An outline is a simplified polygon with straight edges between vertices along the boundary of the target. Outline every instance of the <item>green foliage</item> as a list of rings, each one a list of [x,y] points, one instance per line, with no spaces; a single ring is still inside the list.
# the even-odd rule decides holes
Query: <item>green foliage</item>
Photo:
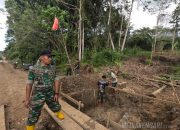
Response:
[[[53,2],[47,3],[42,3],[38,5],[37,6],[35,2],[33,5],[26,1],[21,0],[17,1],[11,0],[7,0],[6,3],[6,8],[9,14],[8,20],[7,22],[9,26],[9,29],[7,34],[6,39],[9,43],[5,51],[6,57],[11,60],[18,59],[22,62],[35,63],[38,57],[41,50],[47,48],[53,50],[60,51],[63,53],[64,49],[59,49],[62,48],[62,40],[61,40],[64,35],[63,33],[62,37],[59,32],[62,31],[57,32],[57,33],[51,30],[55,15],[59,20],[60,18],[60,29],[64,30],[64,29],[68,28],[68,22],[67,22],[69,17],[68,12],[64,10],[62,10],[57,6],[52,6]],[[47,4],[46,6],[44,5]]]
[[[133,57],[144,56],[148,58],[150,58],[151,52],[149,51],[145,51],[139,48],[134,48],[132,49],[125,49],[125,51],[123,53],[123,58]]]
[[[5,51],[5,55],[8,59],[13,60],[18,60],[22,62],[28,62],[35,63],[38,57],[41,50],[47,48],[53,50],[54,58],[57,64],[60,68],[65,69],[65,65],[67,62],[67,58],[65,54],[64,47],[65,43],[69,54],[71,59],[76,59],[78,55],[78,34],[79,10],[78,12],[79,5],[79,1],[69,0],[65,0],[69,5],[64,4],[60,1],[48,0],[43,1],[41,0],[6,0],[5,5],[6,5],[6,9],[9,15],[7,21],[8,29],[6,37],[6,41],[9,43]],[[151,50],[151,45],[153,42],[154,35],[154,31],[148,28],[144,28],[139,30],[134,31],[127,41],[127,49],[122,53],[115,51],[108,50],[105,48],[109,48],[108,31],[110,31],[115,47],[115,49],[118,48],[119,38],[119,31],[121,23],[121,18],[124,18],[122,29],[122,38],[123,38],[127,23],[128,13],[124,13],[124,16],[121,12],[122,8],[126,11],[128,10],[129,6],[128,2],[126,1],[123,6],[114,6],[114,4],[119,1],[114,1],[111,12],[111,19],[110,24],[111,25],[107,26],[109,11],[110,7],[109,0],[84,0],[82,3],[82,19],[84,26],[85,53],[84,58],[84,62],[87,62],[95,66],[120,65],[123,58],[127,58],[135,56],[141,56],[143,55],[149,57],[150,53],[143,50]],[[56,31],[51,30],[55,15],[59,19],[59,23],[60,29]],[[180,50],[180,42],[177,37],[175,41],[175,48]],[[176,14],[176,16],[180,14]]]
[[[152,34],[153,36],[152,30],[151,30],[148,28],[142,28],[144,29],[136,30],[134,31],[132,36],[128,39],[127,45],[132,48],[135,47],[141,48],[141,49],[150,51],[152,46],[153,41],[153,37]]]
[[[176,41],[174,45],[174,47],[176,50],[180,50],[180,37],[178,37],[174,40]]]
[[[67,58],[65,54],[66,53],[61,53],[57,51],[54,50],[52,53],[53,57],[54,61],[55,59],[56,64],[66,64],[67,62]]]
[[[94,53],[94,55],[92,57],[92,64],[97,67],[100,66],[106,66],[115,64],[116,62],[120,62],[120,56],[121,58],[120,53],[111,51],[112,50],[105,50],[103,51]]]
[[[118,51],[106,50],[108,49],[104,50],[103,50],[99,52],[94,51],[90,52],[86,52],[85,55],[84,62],[89,62],[87,63],[91,64],[96,67],[107,66],[113,66],[111,65],[121,66],[121,62],[123,59],[127,59],[128,58],[142,56],[148,58],[146,59],[150,59],[150,56],[151,52],[149,51],[143,51],[142,49],[136,48],[132,48],[134,49],[126,49],[123,53]],[[151,61],[149,60],[147,60],[147,64],[151,64]]]

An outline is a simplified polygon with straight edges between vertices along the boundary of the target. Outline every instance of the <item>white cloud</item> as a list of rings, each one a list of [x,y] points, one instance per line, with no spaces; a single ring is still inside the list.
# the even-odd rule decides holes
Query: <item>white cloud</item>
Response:
[[[1,12],[0,13],[0,51],[3,51],[5,48],[7,44],[5,42],[5,35],[7,30],[6,26],[6,22],[7,18],[6,14],[5,14]],[[4,0],[0,0],[0,8],[4,8]]]
[[[144,12],[142,7],[137,8],[137,2],[135,2],[134,5],[132,14],[131,18],[131,22],[133,26],[134,29],[139,29],[144,27],[148,27],[153,28],[155,25],[156,27],[156,21],[157,19],[156,14],[152,15],[146,11],[145,10]],[[178,5],[172,4],[171,5],[166,11],[170,14],[172,14],[172,13],[176,7]],[[169,26],[169,21],[171,17],[166,17],[169,19],[166,19],[163,25],[168,26]]]
[[[131,19],[131,23],[133,24],[133,28],[136,29],[138,29],[144,27],[148,27],[153,28],[156,24],[156,16],[154,15],[150,15],[147,11],[145,12],[142,7],[137,8],[137,4],[135,1],[132,14]]]

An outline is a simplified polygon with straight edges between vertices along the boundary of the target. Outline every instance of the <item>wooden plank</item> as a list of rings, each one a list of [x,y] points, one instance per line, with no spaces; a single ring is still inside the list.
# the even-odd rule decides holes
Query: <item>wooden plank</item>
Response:
[[[5,120],[5,116],[4,105],[3,105],[1,106],[0,107],[0,130],[6,130]]]
[[[82,127],[87,130],[108,130],[107,128],[100,124],[99,123],[88,116],[80,111],[79,111],[73,107],[69,105],[69,104],[65,102],[61,99],[59,99],[59,101],[62,107],[62,111],[68,115]]]
[[[82,104],[81,101],[78,101],[66,94],[62,92],[60,92],[60,95],[64,97],[69,100],[75,104],[79,106],[79,104],[82,109],[84,106],[83,102]]]
[[[50,115],[56,122],[60,127],[62,127],[63,130],[85,130],[83,128],[70,118],[67,114],[63,113],[65,117],[63,120],[60,120],[56,117],[55,113],[54,113],[49,109],[47,105],[44,106],[44,107],[46,110]]]

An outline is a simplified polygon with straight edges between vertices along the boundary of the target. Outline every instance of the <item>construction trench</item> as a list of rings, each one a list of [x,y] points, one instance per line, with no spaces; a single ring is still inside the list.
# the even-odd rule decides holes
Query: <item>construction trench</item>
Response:
[[[70,76],[62,79],[64,87],[61,88],[61,94],[64,100],[72,106],[77,109],[86,114],[93,119],[88,122],[85,122],[90,124],[92,130],[95,129],[95,125],[92,121],[96,121],[104,126],[108,129],[113,130],[143,129],[141,130],[150,129],[166,129],[180,130],[180,106],[179,102],[156,98],[162,91],[170,88],[166,88],[165,85],[149,94],[141,94],[135,93],[132,89],[128,87],[128,83],[126,82],[119,83],[118,87],[114,88],[110,86],[106,88],[106,101],[103,103],[98,103],[97,99],[98,91],[96,81],[86,77],[87,76]],[[180,89],[180,87],[176,87],[176,91]]]
[[[67,106],[62,101],[70,105],[75,109],[68,111],[67,115],[81,127],[81,129],[90,130],[133,130],[147,130],[151,129],[166,130],[180,130],[180,99],[179,101],[180,93],[180,81],[171,79],[171,71],[169,64],[172,61],[168,61],[168,64],[163,64],[155,63],[156,67],[139,64],[139,60],[143,63],[142,58],[134,61],[129,61],[133,63],[128,63],[124,65],[121,69],[117,68],[112,68],[117,71],[118,81],[118,85],[115,89],[109,85],[106,89],[106,99],[104,103],[99,103],[97,99],[98,93],[98,89],[97,82],[101,77],[103,73],[107,72],[107,70],[103,70],[100,74],[82,74],[74,76],[68,76],[61,78],[62,86],[60,90],[60,94],[62,107]],[[172,62],[173,64],[180,63],[179,62]],[[177,77],[179,78],[180,74],[178,72]],[[76,114],[71,113],[73,110]],[[125,70],[128,68],[130,70]]]

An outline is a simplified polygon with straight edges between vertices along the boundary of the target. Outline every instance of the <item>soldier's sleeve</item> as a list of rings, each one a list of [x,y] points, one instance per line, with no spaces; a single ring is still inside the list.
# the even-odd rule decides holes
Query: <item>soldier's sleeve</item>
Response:
[[[28,77],[27,84],[33,84],[35,76],[34,75],[33,67],[31,66],[29,69]]]

